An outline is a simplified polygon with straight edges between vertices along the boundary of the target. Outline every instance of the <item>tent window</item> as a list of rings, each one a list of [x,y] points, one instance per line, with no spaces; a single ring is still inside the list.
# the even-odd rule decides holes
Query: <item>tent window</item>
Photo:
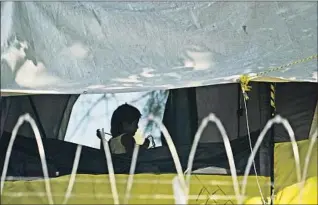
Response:
[[[100,147],[100,141],[95,135],[97,129],[104,128],[105,132],[110,133],[110,122],[112,114],[117,107],[122,104],[127,103],[132,105],[139,109],[142,115],[139,125],[140,130],[145,132],[146,136],[150,134],[154,137],[156,147],[161,145],[160,133],[161,134],[159,127],[153,122],[145,120],[150,113],[162,119],[165,108],[168,95],[168,91],[153,91],[151,92],[118,93],[114,94],[91,94],[81,95],[74,104],[70,119],[66,133],[65,140],[71,142],[99,149]]]

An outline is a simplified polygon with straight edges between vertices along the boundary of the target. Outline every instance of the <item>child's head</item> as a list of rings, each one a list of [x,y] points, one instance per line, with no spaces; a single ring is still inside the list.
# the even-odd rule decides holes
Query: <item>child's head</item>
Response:
[[[140,120],[141,115],[140,111],[136,108],[126,103],[118,107],[114,112],[111,119],[111,133],[113,137],[116,137],[120,135],[125,133],[134,135],[138,128],[139,118]]]

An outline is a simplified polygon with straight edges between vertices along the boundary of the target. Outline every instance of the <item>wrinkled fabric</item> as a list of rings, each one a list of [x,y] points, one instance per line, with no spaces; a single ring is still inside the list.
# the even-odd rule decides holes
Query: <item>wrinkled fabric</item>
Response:
[[[1,2],[1,92],[15,94],[20,92],[37,93],[90,93],[144,91],[198,86],[236,82],[241,74],[255,75],[260,72],[266,72],[269,68],[281,66],[317,54],[317,2],[146,2]],[[291,65],[265,74],[263,81],[281,80],[317,82],[317,58]]]

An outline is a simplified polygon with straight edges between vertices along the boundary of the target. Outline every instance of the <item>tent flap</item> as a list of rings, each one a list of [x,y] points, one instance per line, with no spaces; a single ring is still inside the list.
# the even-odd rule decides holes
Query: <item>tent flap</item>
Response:
[[[41,136],[44,137],[63,140],[65,136],[66,130],[72,110],[73,105],[78,97],[78,95],[25,95],[21,96],[1,97],[1,105],[4,106],[10,102],[10,107],[2,107],[6,109],[1,110],[2,115],[1,120],[2,125],[3,123],[3,131],[11,133],[18,120],[20,116],[24,114],[29,113],[36,123],[40,131]],[[32,129],[30,125],[26,122],[18,129],[18,134],[33,138],[34,134]]]

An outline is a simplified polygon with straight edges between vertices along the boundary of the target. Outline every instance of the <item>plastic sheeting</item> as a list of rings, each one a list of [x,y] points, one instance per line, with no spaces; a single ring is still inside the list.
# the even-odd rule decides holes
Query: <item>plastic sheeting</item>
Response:
[[[57,93],[110,92],[123,92],[198,86],[234,82],[242,74],[254,74],[272,67],[284,65],[317,54],[317,2],[153,2],[8,2],[1,2],[1,92]],[[317,61],[313,60],[299,63],[274,72],[267,73],[266,76],[293,81],[317,81]]]

